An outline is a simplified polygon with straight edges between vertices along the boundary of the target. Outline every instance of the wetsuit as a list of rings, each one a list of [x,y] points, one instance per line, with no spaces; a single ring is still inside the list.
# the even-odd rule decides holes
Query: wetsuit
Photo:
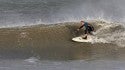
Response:
[[[92,33],[90,32],[94,30],[94,27],[89,25],[88,22],[84,22],[84,24],[78,29],[81,29],[84,25],[85,27],[85,34],[87,34],[87,32],[90,33]]]

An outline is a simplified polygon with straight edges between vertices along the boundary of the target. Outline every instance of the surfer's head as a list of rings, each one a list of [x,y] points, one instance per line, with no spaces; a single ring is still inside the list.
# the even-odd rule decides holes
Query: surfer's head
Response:
[[[81,22],[84,22],[82,19]]]
[[[80,21],[83,26],[84,23],[83,19],[82,21]]]

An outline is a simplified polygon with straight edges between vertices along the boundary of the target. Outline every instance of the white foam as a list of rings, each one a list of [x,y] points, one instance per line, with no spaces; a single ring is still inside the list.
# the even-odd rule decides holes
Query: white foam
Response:
[[[109,42],[110,43],[111,43],[115,44],[121,47],[125,47],[125,30],[124,32],[125,29],[123,28],[125,27],[119,24],[111,23],[110,24],[104,23],[106,24],[102,24],[100,29],[97,30],[94,34],[98,37],[104,38],[101,40],[105,40]],[[112,28],[114,28],[113,32],[109,30]],[[121,28],[117,28],[117,27],[118,26],[122,27]],[[116,31],[115,28],[116,28],[118,29]]]
[[[87,21],[98,21],[96,22],[101,21],[107,23],[112,23],[113,21],[110,17],[108,18],[104,18],[104,14],[102,12],[100,16],[100,13],[98,16],[94,17],[89,17],[89,16],[85,18],[83,18]]]
[[[115,32],[111,34],[108,35],[105,39],[111,42],[112,43],[116,44],[121,47],[125,47],[125,31],[123,32]]]
[[[31,63],[35,63],[39,61],[40,60],[34,57],[31,57],[29,58],[25,60],[23,60]]]
[[[92,43],[91,41],[92,45],[94,43],[110,43],[108,41],[103,38],[99,38],[95,36],[92,36]]]

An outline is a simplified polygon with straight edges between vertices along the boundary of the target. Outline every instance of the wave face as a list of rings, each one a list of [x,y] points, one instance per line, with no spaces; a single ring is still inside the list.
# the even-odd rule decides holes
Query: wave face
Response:
[[[124,45],[125,39],[125,30],[124,26],[120,25],[121,24],[102,22],[104,21],[90,21],[90,22],[95,28],[96,29],[95,36],[101,38],[102,38],[109,42],[107,43],[100,42],[90,43],[78,43],[74,42],[71,40],[72,38],[80,35],[83,34],[83,30],[79,31],[81,32],[76,32],[76,30],[80,25],[79,23],[75,22],[60,23],[56,24],[46,25],[38,25],[22,27],[6,28],[1,28],[0,31],[0,58],[21,58],[19,59],[33,57],[38,57],[41,59],[62,59],[60,60],[66,59],[64,60],[71,59],[79,59],[98,58],[115,58],[113,57],[122,58],[119,56],[123,56],[124,55],[125,43]],[[112,54],[116,54],[116,55],[112,55]],[[117,54],[116,53],[117,51]]]
[[[54,23],[66,21],[75,21],[80,20],[87,17],[91,17],[96,18],[101,17],[107,19],[113,19],[113,21],[117,21],[116,20],[121,22],[124,21],[125,12],[124,8],[125,4],[124,6],[125,1],[123,0],[105,0],[50,0],[35,0],[37,1],[31,0],[23,0],[19,1],[15,0],[0,0],[0,26],[17,26],[34,24],[38,24],[38,21],[40,21],[48,23]]]

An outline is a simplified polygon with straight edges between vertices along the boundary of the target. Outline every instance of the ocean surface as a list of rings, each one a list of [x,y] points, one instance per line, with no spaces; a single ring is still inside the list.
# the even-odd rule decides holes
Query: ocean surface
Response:
[[[125,1],[123,0],[69,0],[20,0],[22,1],[16,0],[0,0],[0,70],[125,70],[125,19],[124,21],[125,13],[124,5]],[[91,24],[95,27],[94,38],[92,42],[84,43],[80,43],[72,41],[72,38],[82,35],[84,32],[84,28],[79,31],[79,32],[75,30],[80,27],[81,24],[79,23],[81,20],[85,20]]]
[[[94,34],[97,38],[93,39],[93,42],[84,43],[80,43],[72,41],[71,38],[79,36],[83,34],[83,30],[76,32],[76,29],[81,25],[77,22],[69,22],[53,24],[46,25],[42,24],[29,26],[17,27],[3,28],[0,29],[0,60],[1,58],[0,65],[0,69],[3,70],[29,70],[75,70],[101,70],[123,70],[125,69],[124,65],[125,65],[124,59],[125,61],[125,33],[124,35],[125,31],[124,25],[117,23],[111,23],[97,20],[99,21],[93,20],[95,21],[88,22],[90,23],[94,26],[96,31]]]

